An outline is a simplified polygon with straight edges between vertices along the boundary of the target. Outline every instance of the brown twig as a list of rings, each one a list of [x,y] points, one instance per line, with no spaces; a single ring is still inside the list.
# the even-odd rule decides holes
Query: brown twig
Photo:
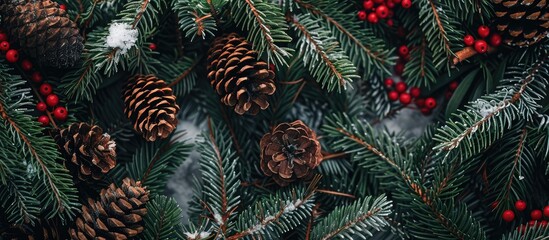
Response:
[[[457,54],[452,58],[452,64],[455,65],[464,61],[478,54],[478,52],[472,47],[465,47],[465,48],[455,53]],[[490,53],[495,52],[496,49],[490,46],[488,46],[487,53]]]

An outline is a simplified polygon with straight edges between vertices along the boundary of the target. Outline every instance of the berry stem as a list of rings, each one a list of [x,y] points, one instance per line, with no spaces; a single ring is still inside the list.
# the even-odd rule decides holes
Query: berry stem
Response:
[[[465,60],[474,56],[479,53],[472,47],[465,47],[465,48],[457,52],[456,52],[455,56],[452,60],[453,65],[456,65],[461,62],[465,61]],[[487,53],[490,53],[495,52],[496,49],[491,46],[488,45],[488,48]]]

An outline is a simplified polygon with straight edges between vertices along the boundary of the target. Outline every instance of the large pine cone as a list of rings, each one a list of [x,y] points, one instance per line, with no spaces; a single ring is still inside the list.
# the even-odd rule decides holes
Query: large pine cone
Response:
[[[167,138],[173,131],[176,127],[178,122],[177,114],[180,109],[176,102],[176,98],[171,88],[162,80],[152,75],[146,76],[137,76],[130,80],[124,91],[124,97],[125,107],[124,112],[131,121],[135,130],[140,134],[148,141],[154,141],[158,138]]]
[[[276,89],[274,82],[274,72],[270,70],[267,63],[257,59],[258,53],[252,49],[252,45],[243,38],[234,33],[215,39],[210,48],[208,54],[208,78],[218,94],[222,97],[221,100],[225,105],[234,107],[235,112],[242,115],[247,112],[253,115],[257,114],[261,108],[262,111],[269,106],[267,96],[273,94]]]
[[[58,3],[48,0],[0,0],[0,15],[2,15],[3,25],[9,33],[10,38],[14,43],[18,43],[23,51],[44,66],[49,67],[64,68],[72,66],[79,60],[83,49],[83,39],[80,35],[76,23],[71,20],[65,10],[60,9]]]
[[[101,198],[98,202],[88,198],[88,203],[82,206],[82,215],[76,219],[74,228],[69,229],[69,233],[72,239],[77,239],[81,240],[90,239],[127,239],[136,236],[144,230],[142,219],[147,213],[146,203],[149,201],[149,193],[140,183],[126,178],[123,182],[122,186],[119,188],[112,184],[106,189],[103,189],[100,194]]]
[[[549,16],[547,0],[492,0],[495,6],[496,17],[495,21],[496,27],[502,34],[504,43],[513,46],[528,46],[537,43],[549,34]]]
[[[313,169],[317,167],[322,159],[321,146],[317,139],[316,134],[300,120],[289,123],[282,123],[278,125],[268,133],[263,136],[260,142],[261,158],[261,162],[260,167],[264,174],[268,176],[272,176],[275,181],[281,186],[285,186],[298,179],[309,177]]]
[[[116,166],[116,145],[107,133],[103,133],[103,131],[99,126],[83,123],[73,123],[68,128],[60,130],[55,137],[57,143],[61,151],[65,158],[65,165],[74,175],[78,175],[78,178],[82,180],[90,180],[90,177],[96,180],[102,179],[103,175]]]

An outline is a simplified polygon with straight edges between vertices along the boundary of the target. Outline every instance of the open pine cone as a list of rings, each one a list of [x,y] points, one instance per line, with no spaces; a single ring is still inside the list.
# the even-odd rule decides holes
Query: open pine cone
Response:
[[[316,168],[322,159],[321,147],[314,132],[300,120],[289,123],[282,123],[278,125],[268,133],[263,136],[260,142],[261,159],[260,167],[265,175],[270,176],[281,186],[285,186],[294,181],[300,179],[310,176],[312,169]]]
[[[218,94],[222,97],[221,100],[225,105],[234,107],[235,112],[242,115],[247,112],[253,115],[257,114],[261,108],[262,111],[269,106],[267,96],[272,95],[276,89],[274,82],[274,72],[270,70],[267,63],[257,59],[258,53],[252,49],[252,45],[243,38],[234,33],[217,38],[214,40],[208,53],[208,78]]]
[[[0,0],[0,14],[2,17],[3,26],[8,30],[12,43],[18,43],[23,51],[42,65],[49,67],[64,68],[73,66],[80,58],[83,48],[83,39],[80,35],[76,23],[71,20],[65,10],[59,9],[59,4],[50,0]]]
[[[154,141],[158,138],[167,138],[173,131],[176,127],[178,122],[177,114],[180,109],[176,102],[176,98],[171,89],[164,81],[152,75],[142,76],[139,75],[130,80],[124,91],[124,99],[125,105],[124,112],[131,121],[135,130],[142,135],[148,141]]]
[[[69,233],[72,239],[84,240],[89,239],[128,239],[137,235],[143,231],[143,218],[147,213],[146,203],[149,201],[149,193],[141,184],[126,177],[123,181],[123,185],[119,188],[112,184],[106,189],[103,189],[100,194],[101,198],[98,202],[88,198],[88,203],[82,206],[82,215],[76,219],[74,228],[69,229]]]
[[[536,43],[546,37],[549,32],[549,8],[547,0],[493,0],[496,18],[495,19],[496,28],[501,32],[503,38],[503,42],[512,46],[528,46]]]
[[[72,124],[67,128],[61,130],[56,134],[55,139],[61,151],[65,158],[65,166],[70,170],[73,175],[77,175],[80,180],[90,180],[90,178],[97,180],[101,179],[103,175],[116,166],[116,145],[107,133],[103,133],[103,130],[98,126],[82,122]]]

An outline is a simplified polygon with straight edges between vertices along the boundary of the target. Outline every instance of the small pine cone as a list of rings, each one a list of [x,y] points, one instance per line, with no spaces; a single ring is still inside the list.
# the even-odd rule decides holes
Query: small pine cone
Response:
[[[268,133],[263,136],[260,142],[261,158],[261,162],[260,167],[264,174],[268,176],[272,176],[275,181],[281,186],[285,186],[298,179],[306,178],[312,173],[312,169],[316,168],[322,159],[321,146],[317,139],[316,134],[300,120],[289,123],[282,123],[278,125]]]
[[[128,239],[134,237],[144,230],[142,219],[147,213],[146,203],[149,201],[149,193],[141,184],[126,177],[123,181],[123,185],[119,188],[112,184],[106,189],[103,189],[100,194],[101,198],[98,202],[90,198],[87,204],[82,205],[82,215],[76,219],[74,228],[69,229],[69,234],[72,239],[77,239],[81,240],[90,239]]]
[[[148,141],[154,141],[158,138],[167,138],[173,131],[176,127],[178,122],[177,114],[180,109],[176,102],[176,97],[173,93],[172,89],[162,80],[152,75],[145,76],[137,76],[130,80],[124,91],[124,99],[125,105],[124,112],[131,121],[135,131],[142,135]]]
[[[6,28],[12,41],[17,43],[25,53],[42,65],[47,67],[64,68],[73,66],[80,58],[83,48],[83,39],[80,35],[76,23],[71,20],[65,10],[59,9],[59,4],[50,0],[0,0],[0,14],[3,18],[3,24]]]
[[[495,14],[495,25],[498,31],[500,31],[502,35],[504,43],[511,46],[528,46],[537,43],[549,34],[549,8],[547,0],[491,0],[494,4]]]
[[[210,83],[221,97],[221,101],[228,106],[234,107],[235,112],[241,115],[247,112],[253,115],[257,114],[261,108],[262,111],[269,106],[267,96],[274,94],[276,87],[273,80],[275,75],[266,62],[257,59],[258,53],[252,49],[252,45],[243,38],[234,33],[217,38],[213,42],[208,53],[208,63],[207,70]]]
[[[61,151],[65,158],[65,166],[70,170],[73,175],[77,175],[80,180],[90,180],[90,177],[96,180],[102,179],[103,175],[116,166],[116,145],[107,133],[103,133],[103,131],[99,126],[83,123],[73,123],[68,128],[60,130],[54,137]]]

